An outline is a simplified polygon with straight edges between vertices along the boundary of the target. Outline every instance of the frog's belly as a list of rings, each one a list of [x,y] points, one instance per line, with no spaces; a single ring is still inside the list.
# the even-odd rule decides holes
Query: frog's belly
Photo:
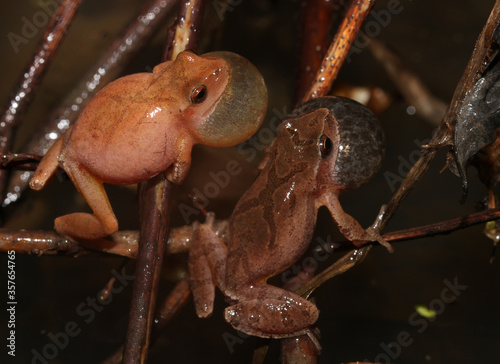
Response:
[[[132,184],[144,181],[166,170],[175,160],[173,152],[175,146],[166,138],[158,135],[150,136],[148,144],[144,142],[144,136],[128,135],[120,139],[120,142],[112,138],[94,143],[85,142],[75,139],[65,147],[63,154],[72,159],[80,167],[86,170],[101,182],[115,184]]]

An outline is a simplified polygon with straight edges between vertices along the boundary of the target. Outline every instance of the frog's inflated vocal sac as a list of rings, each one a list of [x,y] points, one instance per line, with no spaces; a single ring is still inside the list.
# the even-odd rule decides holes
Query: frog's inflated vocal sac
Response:
[[[232,305],[225,310],[225,319],[236,329],[251,335],[279,338],[305,334],[318,318],[318,310],[313,303],[289,291],[266,284],[267,279],[284,271],[304,254],[311,240],[319,207],[326,206],[343,235],[358,246],[370,241],[377,241],[390,248],[374,227],[363,229],[355,219],[344,211],[338,199],[339,193],[356,188],[371,178],[378,170],[384,154],[384,136],[378,121],[370,111],[359,103],[346,98],[326,97],[312,100],[296,110],[280,124],[268,159],[259,176],[238,202],[230,218],[226,244],[212,230],[209,222],[198,227],[195,231],[189,259],[191,286],[198,316],[207,318],[213,311],[214,286],[218,286]]]
[[[267,108],[267,91],[262,76],[252,64],[241,56],[228,52],[214,52],[198,56],[188,50],[179,54],[175,60],[162,63],[155,67],[152,73],[140,73],[123,77],[107,85],[93,98],[75,123],[62,138],[57,141],[42,160],[30,183],[31,189],[40,190],[59,166],[64,169],[94,213],[76,213],[63,216],[55,219],[55,228],[58,233],[86,239],[95,239],[114,233],[118,228],[118,224],[102,184],[135,184],[165,171],[170,182],[179,183],[185,178],[191,163],[191,151],[194,144],[222,147],[233,146],[249,138],[261,124]]]

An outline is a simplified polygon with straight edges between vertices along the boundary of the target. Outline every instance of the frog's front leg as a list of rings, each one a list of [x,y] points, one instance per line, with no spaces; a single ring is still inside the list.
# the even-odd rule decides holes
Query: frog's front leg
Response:
[[[167,179],[171,182],[175,184],[180,184],[184,179],[187,175],[189,171],[191,163],[191,153],[193,146],[193,144],[189,137],[185,137],[179,136],[176,142],[175,149],[178,151],[176,159],[172,165],[166,170],[165,174]]]
[[[218,286],[224,293],[227,253],[227,247],[221,239],[215,232],[213,225],[214,221],[214,215],[209,213],[205,224],[198,225],[193,232],[192,244],[189,253],[189,258],[188,265],[190,277],[190,284],[196,311],[198,316],[202,318],[209,317],[213,311],[213,304],[215,293],[215,286]]]
[[[281,338],[297,336],[305,334],[309,334],[311,327],[317,321],[319,314],[317,307],[309,301],[289,291],[263,283],[257,283],[238,287],[236,291],[231,294],[232,297],[237,297],[238,303],[225,309],[225,318],[234,328],[247,334],[267,338]]]
[[[342,234],[348,239],[353,242],[355,246],[359,247],[368,242],[377,241],[391,252],[393,252],[392,245],[383,239],[377,229],[372,226],[366,229],[363,229],[356,219],[344,211],[339,201],[338,196],[334,191],[329,193],[325,193],[317,202],[319,206],[323,205],[327,207],[330,212],[332,217],[338,226]]]
[[[55,220],[55,230],[59,233],[85,239],[97,239],[112,234],[118,230],[118,223],[110,204],[102,183],[94,178],[90,173],[73,162],[71,158],[67,162],[64,157],[60,158],[62,166],[80,193],[84,198],[93,211],[93,214],[85,213],[75,213],[62,216]]]

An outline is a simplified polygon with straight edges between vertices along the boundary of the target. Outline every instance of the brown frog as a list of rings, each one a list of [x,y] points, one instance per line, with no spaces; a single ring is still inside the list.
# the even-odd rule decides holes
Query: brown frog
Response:
[[[214,294],[214,286],[218,286],[232,305],[225,310],[225,319],[236,329],[251,335],[276,338],[295,336],[307,333],[318,318],[319,311],[313,303],[289,291],[267,284],[267,279],[284,271],[304,254],[311,240],[319,207],[326,206],[342,233],[357,246],[373,241],[377,241],[390,249],[390,245],[384,241],[374,227],[363,229],[357,221],[343,210],[338,198],[340,193],[357,187],[370,179],[378,170],[384,154],[384,136],[378,120],[367,108],[350,99],[334,97],[324,97],[307,102],[287,117],[280,125],[268,159],[259,176],[238,202],[231,216],[226,244],[211,228],[212,218],[196,229],[189,257],[189,271],[197,316],[206,317],[212,313]]]
[[[53,145],[41,162],[30,183],[31,188],[41,190],[60,165],[71,179],[94,213],[76,213],[63,216],[55,219],[55,230],[59,233],[86,239],[95,239],[114,233],[118,228],[118,223],[108,200],[102,183],[121,184],[133,184],[143,181],[165,171],[170,182],[179,183],[185,178],[191,163],[191,151],[194,144],[222,147],[233,146],[245,140],[253,134],[261,124],[267,108],[267,91],[262,76],[252,64],[241,56],[228,52],[212,52],[199,57],[190,51],[180,53],[175,60],[162,63],[155,67],[152,73],[142,73],[125,76],[107,85],[94,97],[68,132]]]

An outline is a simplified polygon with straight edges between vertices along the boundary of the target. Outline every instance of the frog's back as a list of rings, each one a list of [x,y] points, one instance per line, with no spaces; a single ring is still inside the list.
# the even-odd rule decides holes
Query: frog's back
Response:
[[[262,171],[259,177],[239,201],[235,208],[230,222],[227,270],[227,285],[238,284],[242,279],[250,282],[266,279],[281,272],[302,256],[307,247],[313,232],[316,216],[316,208],[313,200],[306,191],[307,196],[303,195],[302,183],[307,184],[312,183],[307,178],[310,174],[308,169],[313,167],[306,164],[293,166],[299,169],[290,173],[288,178],[277,178],[273,164]]]

